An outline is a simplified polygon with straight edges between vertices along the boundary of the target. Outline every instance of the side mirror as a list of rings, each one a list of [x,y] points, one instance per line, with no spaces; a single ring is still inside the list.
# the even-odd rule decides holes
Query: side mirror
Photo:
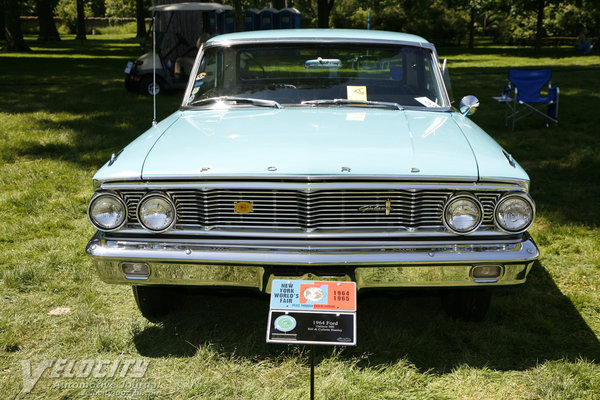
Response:
[[[460,113],[466,116],[473,115],[476,111],[479,106],[479,102],[478,98],[472,95],[469,95],[462,98],[459,105],[459,109]]]

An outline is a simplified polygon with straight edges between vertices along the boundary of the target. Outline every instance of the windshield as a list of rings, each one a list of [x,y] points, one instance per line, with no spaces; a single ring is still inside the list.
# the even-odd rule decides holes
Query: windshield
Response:
[[[390,104],[403,107],[437,108],[449,106],[441,84],[432,51],[421,47],[394,45],[314,43],[290,44],[237,45],[226,47],[208,47],[204,52],[197,71],[192,75],[194,80],[186,95],[184,106],[215,106],[209,99],[220,98],[225,101],[237,98],[244,98],[244,105],[253,105],[252,99],[269,100],[285,106],[296,105],[373,105]]]

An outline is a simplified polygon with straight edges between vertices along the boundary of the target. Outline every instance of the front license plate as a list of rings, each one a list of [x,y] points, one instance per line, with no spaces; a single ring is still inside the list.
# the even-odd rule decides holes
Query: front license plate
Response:
[[[133,62],[129,61],[126,66],[125,70],[124,71],[125,74],[129,74],[130,73],[133,66]]]

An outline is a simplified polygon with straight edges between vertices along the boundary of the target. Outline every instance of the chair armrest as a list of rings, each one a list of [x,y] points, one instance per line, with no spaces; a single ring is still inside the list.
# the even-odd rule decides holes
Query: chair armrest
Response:
[[[559,96],[559,88],[557,87],[549,87],[548,92],[548,98],[552,101],[557,101]]]

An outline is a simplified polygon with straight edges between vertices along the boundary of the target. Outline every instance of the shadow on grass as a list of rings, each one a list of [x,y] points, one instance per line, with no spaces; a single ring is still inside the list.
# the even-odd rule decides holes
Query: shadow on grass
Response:
[[[0,102],[0,111],[9,114],[28,113],[27,128],[30,132],[38,132],[37,136],[25,134],[19,136],[18,140],[7,142],[0,149],[0,158],[9,163],[18,157],[36,159],[51,159],[71,162],[84,167],[99,167],[107,161],[111,153],[117,152],[150,127],[152,118],[152,98],[125,91],[119,62],[119,68],[115,68],[110,74],[100,74],[92,80],[85,81],[80,77],[52,84],[24,82],[22,85],[0,84],[4,92]],[[178,108],[181,92],[168,92],[157,99],[159,120],[164,118]],[[84,61],[88,68],[94,68],[88,59]]]
[[[590,360],[600,360],[600,344],[569,299],[562,294],[540,264],[533,268],[528,284],[496,290],[490,312],[482,323],[469,323],[452,320],[443,313],[439,298],[435,292],[419,291],[373,292],[359,296],[358,311],[358,347],[344,349],[341,354],[342,358],[362,357],[361,365],[382,366],[406,358],[422,371],[447,372],[461,364],[503,370],[518,370],[530,368],[546,360],[575,360],[581,357]],[[134,342],[141,355],[152,357],[178,356],[185,357],[194,355],[199,347],[208,345],[225,355],[257,359],[273,358],[293,350],[293,346],[267,345],[265,341],[268,305],[268,299],[264,296],[205,293],[191,296],[185,308],[156,325],[149,326],[134,336]],[[333,351],[333,347],[319,347],[317,355],[322,358],[330,357]]]

